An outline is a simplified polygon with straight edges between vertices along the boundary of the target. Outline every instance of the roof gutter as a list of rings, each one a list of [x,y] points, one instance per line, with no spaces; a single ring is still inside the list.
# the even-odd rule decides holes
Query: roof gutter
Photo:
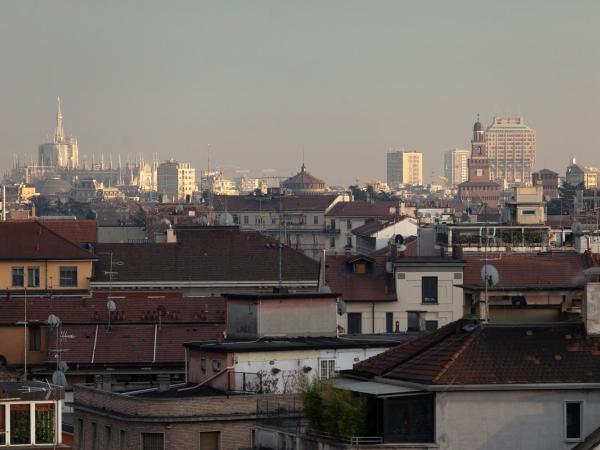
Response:
[[[90,288],[107,288],[112,284],[113,289],[122,287],[135,288],[139,290],[146,288],[166,287],[173,288],[198,287],[214,288],[247,287],[275,287],[279,286],[279,281],[186,281],[117,281],[113,280],[112,283],[103,281],[94,281],[90,282]],[[293,287],[318,287],[318,279],[304,280],[295,281],[283,280],[284,286]]]

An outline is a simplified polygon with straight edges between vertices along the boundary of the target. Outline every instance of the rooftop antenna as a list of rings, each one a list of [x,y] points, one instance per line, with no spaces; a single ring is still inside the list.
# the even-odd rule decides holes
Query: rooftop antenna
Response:
[[[490,237],[488,226],[484,228],[485,235],[484,246],[484,264],[481,270],[481,276],[484,282],[484,300],[482,304],[480,301],[480,318],[483,324],[487,324],[489,321],[489,310],[488,291],[488,287],[493,287],[499,282],[499,274],[496,268],[488,263],[488,257],[487,250]]]

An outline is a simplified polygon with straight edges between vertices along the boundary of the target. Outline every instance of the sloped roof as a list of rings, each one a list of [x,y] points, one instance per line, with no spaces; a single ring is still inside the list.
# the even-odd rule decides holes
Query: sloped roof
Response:
[[[236,196],[214,196],[214,207],[216,211],[243,212],[256,212],[260,211],[269,212],[279,212],[280,210],[286,212],[314,211],[323,212],[335,201],[338,195],[315,195],[297,196],[293,195],[277,197],[265,196],[240,195]]]
[[[522,288],[529,287],[542,289],[553,287],[583,287],[584,279],[583,273],[584,267],[584,256],[579,254],[557,252],[555,253],[531,254],[500,254],[488,255],[487,263],[494,266],[499,271],[499,281],[495,288]],[[481,268],[486,263],[482,255],[471,255],[465,254],[466,265],[464,269],[464,285],[471,287],[484,287],[481,275]]]
[[[295,175],[281,182],[281,186],[285,188],[297,189],[300,186],[308,188],[312,188],[318,185],[325,186],[325,181],[322,180],[314,176],[305,170],[305,166],[303,164],[301,169],[302,170]]]
[[[343,301],[394,301],[396,297],[391,287],[393,279],[386,274],[386,256],[376,256],[370,255],[370,259],[374,261],[370,265],[370,270],[365,274],[355,273],[352,262],[357,259],[357,256],[350,257],[342,255],[326,256],[325,281],[332,291],[341,293]]]
[[[97,222],[94,220],[44,220],[43,217],[36,219],[47,228],[67,239],[77,244],[95,243],[97,240]]]
[[[431,333],[407,342],[376,356],[355,365],[354,370],[363,374],[424,384],[441,385],[527,384],[550,383],[600,383],[600,337],[587,337],[582,323],[561,323],[550,325],[528,325],[516,326],[472,325],[468,329],[466,321],[460,320]]]
[[[110,256],[105,253],[112,253],[113,260],[121,262],[113,281],[277,281],[279,276],[279,253],[277,241],[255,231],[242,231],[234,227],[200,227],[192,229],[180,229],[176,230],[177,244],[158,243],[131,244],[125,243],[97,244],[95,251],[99,259],[95,269],[94,281],[108,281],[108,277],[104,272],[109,270],[109,262]],[[282,246],[282,279],[288,281],[316,281],[319,277],[319,263],[300,252],[286,246]]]
[[[0,223],[0,260],[43,260],[47,259],[58,260],[92,259],[93,255],[76,244],[57,233],[38,221],[8,221]]]
[[[396,212],[400,207],[398,201],[378,201],[372,202],[357,201],[353,202],[339,202],[325,215],[335,217],[346,217],[350,218],[355,217],[371,217],[377,219],[392,219],[396,216]]]
[[[210,322],[225,323],[225,303],[223,297],[182,297],[181,293],[171,291],[159,292],[128,292],[124,293],[113,292],[112,297],[117,306],[116,311],[112,313],[112,322],[117,324],[126,323],[157,323],[160,310],[162,323],[206,323]],[[33,324],[45,324],[50,313],[58,316],[63,324],[102,324],[108,322],[107,299],[107,293],[97,292],[91,298],[73,297],[27,297],[27,311],[28,321]],[[24,297],[12,297],[0,300],[0,324],[14,324],[23,320]]]

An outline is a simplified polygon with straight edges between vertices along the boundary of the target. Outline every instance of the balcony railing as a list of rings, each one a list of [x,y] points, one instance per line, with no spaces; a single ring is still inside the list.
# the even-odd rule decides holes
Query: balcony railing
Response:
[[[383,444],[383,437],[379,436],[339,436],[324,432],[320,432],[308,431],[306,435],[313,438],[351,445],[370,445]]]

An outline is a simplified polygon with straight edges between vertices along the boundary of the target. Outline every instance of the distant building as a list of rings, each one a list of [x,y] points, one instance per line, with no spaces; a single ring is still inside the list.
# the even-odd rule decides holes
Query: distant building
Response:
[[[307,195],[324,194],[326,190],[325,182],[306,171],[306,167],[302,163],[301,170],[296,175],[281,182],[281,188],[296,195]]]
[[[423,168],[422,153],[415,151],[390,151],[387,155],[387,183],[391,190],[397,189],[402,185],[415,185],[419,186],[423,185]]]
[[[585,189],[594,189],[598,187],[598,169],[591,167],[585,167],[578,164],[577,165],[576,158],[571,158],[571,164],[567,167],[565,180],[567,184],[574,186],[581,184],[583,185]]]
[[[510,198],[505,203],[505,218],[507,222],[511,224],[528,225],[542,225],[546,223],[545,204],[542,185],[536,185],[531,187],[522,186],[518,187],[514,187],[514,191]]]
[[[543,169],[538,172],[532,173],[532,184],[535,185],[541,183],[543,187],[543,196],[552,199],[559,197],[559,190],[558,192],[559,180],[558,173],[547,169]]]
[[[487,144],[485,138],[485,133],[481,121],[474,123],[471,156],[468,161],[468,181],[459,184],[458,195],[459,200],[469,208],[479,204],[485,204],[491,207],[498,207],[500,186],[496,182],[492,181],[490,169],[490,162],[487,151]]]
[[[490,172],[492,180],[498,182],[506,181],[510,184],[526,184],[531,182],[531,174],[536,155],[536,131],[525,125],[523,117],[495,117],[492,124],[485,132],[486,151],[490,161]]]
[[[158,194],[163,196],[163,201],[172,201],[174,202],[191,200],[192,195],[196,190],[195,169],[188,163],[181,163],[172,159],[158,165],[157,173],[158,183],[157,182]]]
[[[446,152],[444,156],[444,175],[447,180],[448,185],[452,186],[456,186],[461,183],[467,181],[468,177],[468,161],[470,154],[469,150],[456,148]]]
[[[60,98],[57,98],[56,126],[54,136],[52,142],[39,145],[38,150],[38,165],[46,167],[73,169],[78,167],[79,163],[78,158],[78,149],[76,137],[71,136],[65,136],[62,123],[63,117],[60,105]]]

